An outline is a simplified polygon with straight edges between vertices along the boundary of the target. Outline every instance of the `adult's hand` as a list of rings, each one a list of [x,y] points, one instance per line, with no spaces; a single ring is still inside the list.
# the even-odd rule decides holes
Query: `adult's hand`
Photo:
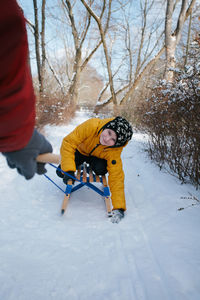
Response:
[[[2,154],[6,157],[8,166],[11,168],[16,168],[19,174],[25,177],[27,180],[32,178],[35,174],[36,173],[40,175],[46,173],[45,164],[46,163],[39,163],[36,161],[36,157],[40,154],[52,152],[53,150],[51,144],[47,141],[45,137],[35,129],[31,138],[29,142],[24,148],[17,151],[7,152],[3,152]]]

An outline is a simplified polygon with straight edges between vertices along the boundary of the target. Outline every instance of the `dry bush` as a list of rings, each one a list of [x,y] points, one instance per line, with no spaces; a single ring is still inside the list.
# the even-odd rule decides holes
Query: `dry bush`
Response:
[[[198,188],[200,181],[200,136],[199,132],[200,128],[200,64],[196,63],[195,65],[188,67],[187,72],[177,71],[175,81],[172,83],[161,82],[153,91],[152,95],[143,105],[138,108],[138,116],[140,120],[140,129],[142,129],[149,134],[150,138],[149,149],[149,153],[152,159],[156,161],[160,167],[168,167],[173,173],[177,174],[182,183],[189,181]]]
[[[34,87],[37,100],[36,105],[36,126],[40,128],[48,124],[64,124],[68,123],[73,116],[74,116],[76,107],[69,102],[67,95],[64,95],[60,87],[52,74],[47,72],[45,78],[45,87],[44,91],[42,95],[39,93],[39,89],[38,82],[37,78],[33,78]]]
[[[76,109],[74,105],[68,103],[64,97],[62,98],[57,99],[56,97],[51,97],[44,95],[46,96],[40,97],[42,96],[37,96],[36,111],[36,126],[40,128],[48,124],[53,124],[57,125],[61,124],[65,124],[69,122],[71,118],[73,118]]]

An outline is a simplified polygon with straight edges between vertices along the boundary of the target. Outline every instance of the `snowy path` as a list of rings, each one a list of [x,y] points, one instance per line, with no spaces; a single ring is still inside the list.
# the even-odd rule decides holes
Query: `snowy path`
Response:
[[[120,224],[112,224],[106,217],[104,205],[102,198],[92,191],[85,187],[75,193],[71,197],[67,213],[61,217],[60,212],[63,197],[63,193],[42,176],[35,176],[33,180],[27,182],[14,171],[7,168],[4,158],[0,155],[0,172],[1,176],[0,197],[0,300],[7,300],[138,300],[200,300],[200,241],[199,237],[200,225],[200,205],[194,206],[178,211],[179,207],[185,207],[196,202],[191,199],[190,193],[200,200],[200,193],[188,185],[181,185],[174,177],[159,171],[157,167],[149,161],[145,154],[141,150],[143,135],[136,134],[123,153],[123,158],[126,182],[127,215]],[[88,117],[79,113],[70,125],[61,127],[47,126],[46,132],[54,147],[54,152],[58,153],[62,138],[78,124]],[[48,165],[48,175],[54,179],[60,186],[65,187],[60,178],[56,177],[54,168]]]

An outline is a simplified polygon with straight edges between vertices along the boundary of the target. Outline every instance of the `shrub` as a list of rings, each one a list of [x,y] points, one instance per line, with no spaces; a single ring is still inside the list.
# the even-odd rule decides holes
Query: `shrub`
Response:
[[[57,98],[55,94],[54,98],[53,96],[44,96],[42,97],[38,95],[37,97],[36,110],[36,126],[40,128],[46,125],[47,124],[55,124],[55,125],[68,123],[75,113],[76,107],[68,102],[66,100],[64,97],[61,97]]]
[[[188,66],[185,71],[175,70],[175,79],[173,83],[169,83],[162,81],[154,88],[152,95],[138,110],[138,114],[140,115],[140,125],[143,130],[148,133],[150,137],[149,148],[149,153],[152,159],[156,161],[160,167],[168,167],[173,173],[177,174],[182,183],[189,181],[198,188],[200,181],[200,62],[198,62],[192,66]]]

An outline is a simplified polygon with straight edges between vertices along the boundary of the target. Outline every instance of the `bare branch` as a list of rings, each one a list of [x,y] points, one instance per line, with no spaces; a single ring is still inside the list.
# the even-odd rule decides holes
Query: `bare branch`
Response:
[[[51,71],[58,84],[60,87],[63,94],[64,96],[65,94],[65,93],[63,85],[56,73],[54,69],[50,63],[47,57],[46,56],[46,60]]]
[[[34,34],[35,28],[34,24],[33,24],[26,18],[25,17],[26,22],[29,26],[33,34]]]
[[[39,30],[38,17],[38,13],[37,0],[33,0],[34,10],[34,17],[35,23],[34,30],[35,46],[36,60],[37,64],[37,68],[39,84],[41,85],[41,66],[40,55],[39,38]]]
[[[111,67],[111,59],[108,53],[108,50],[105,38],[105,36],[101,21],[101,20],[93,11],[88,5],[85,1],[86,0],[81,0],[81,1],[88,11],[92,16],[95,20],[98,26],[102,41],[103,45],[106,62],[110,85],[110,89],[114,104],[117,104],[116,97],[114,89],[113,79]],[[109,15],[110,13],[112,0],[109,0]],[[103,6],[103,10],[104,8],[106,6]]]
[[[177,27],[175,31],[176,33],[176,41],[177,45],[179,43],[182,31],[182,28],[185,21],[185,17],[187,8],[187,2],[189,1],[185,0],[182,0],[182,4],[178,20],[177,25]]]
[[[76,28],[74,17],[71,5],[71,2],[69,0],[65,0],[67,7],[68,14],[71,24],[72,32],[74,39],[75,47],[76,49],[79,48],[79,39],[78,32]]]
[[[182,0],[182,3],[180,11],[177,22],[177,26],[173,34],[171,31],[172,26],[173,8],[173,0],[168,0],[167,3],[166,17],[165,28],[165,36],[166,58],[166,63],[165,74],[164,76],[167,81],[173,81],[174,73],[171,68],[174,68],[176,63],[175,58],[175,53],[176,47],[180,40],[183,27],[185,21],[191,12],[193,7],[195,3],[195,0],[192,0],[188,8],[187,7],[188,0]]]

